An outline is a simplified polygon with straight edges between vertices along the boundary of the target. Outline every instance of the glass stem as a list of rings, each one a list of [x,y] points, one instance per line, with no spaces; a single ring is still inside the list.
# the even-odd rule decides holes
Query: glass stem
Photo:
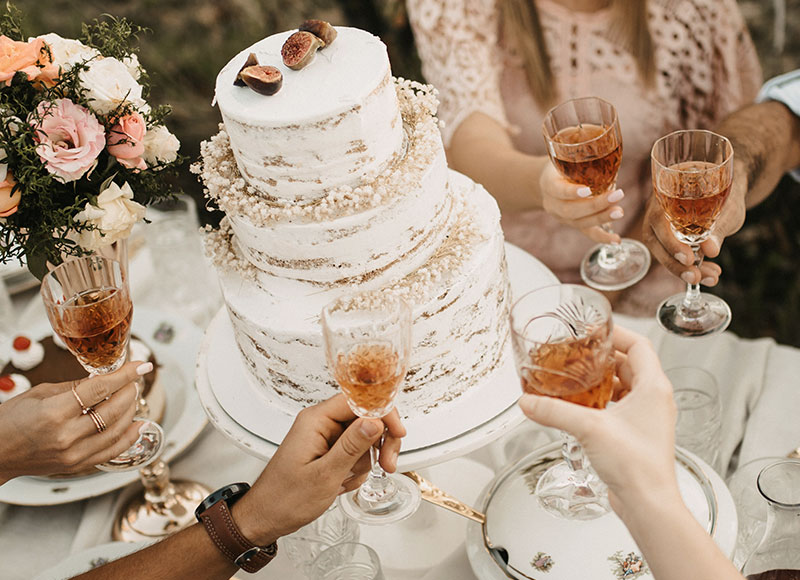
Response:
[[[575,438],[565,431],[561,431],[562,441],[562,454],[563,458],[572,471],[582,471],[585,467],[584,456],[582,447]]]
[[[372,446],[370,449],[371,469],[367,478],[358,491],[359,498],[370,503],[385,501],[392,498],[396,492],[396,487],[393,481],[386,473],[379,463],[379,450],[383,443],[385,435],[382,435],[377,446]]]
[[[687,286],[687,290],[680,308],[686,316],[691,316],[697,313],[704,306],[699,283],[695,284],[689,283]],[[698,245],[691,245],[694,258],[693,265],[699,269],[703,261],[703,256]]]

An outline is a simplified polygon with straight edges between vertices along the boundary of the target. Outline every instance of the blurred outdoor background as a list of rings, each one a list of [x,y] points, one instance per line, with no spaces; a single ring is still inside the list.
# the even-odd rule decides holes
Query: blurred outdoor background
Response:
[[[182,141],[182,153],[194,161],[199,155],[199,143],[217,131],[219,112],[211,106],[216,73],[232,56],[253,42],[275,32],[296,27],[303,19],[311,17],[363,28],[381,37],[389,48],[394,74],[408,78],[422,79],[402,0],[153,0],[55,0],[49,1],[15,0],[15,4],[26,13],[25,30],[31,36],[53,31],[66,38],[79,35],[81,23],[108,14],[126,18],[152,31],[139,39],[141,64],[149,71],[154,86],[151,103],[170,103],[175,110],[168,124]],[[733,311],[731,330],[744,337],[772,336],[784,344],[800,345],[800,185],[787,177],[781,182],[778,193],[749,213],[745,227],[726,242],[719,262],[724,269],[720,284],[714,291],[727,299]],[[739,0],[762,61],[765,78],[800,67],[800,0]],[[186,165],[177,185],[203,205],[202,189]],[[212,223],[220,218],[206,211],[203,219]]]

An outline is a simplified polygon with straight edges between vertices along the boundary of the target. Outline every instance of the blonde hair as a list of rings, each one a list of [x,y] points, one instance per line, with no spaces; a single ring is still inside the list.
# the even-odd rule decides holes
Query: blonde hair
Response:
[[[526,77],[532,96],[541,107],[547,108],[555,104],[558,98],[548,53],[538,13],[533,0],[497,0],[500,16],[501,37],[506,48],[511,48],[521,57]],[[609,36],[634,55],[639,74],[646,85],[650,85],[654,76],[654,48],[648,24],[647,9],[647,0],[611,0],[614,17]]]

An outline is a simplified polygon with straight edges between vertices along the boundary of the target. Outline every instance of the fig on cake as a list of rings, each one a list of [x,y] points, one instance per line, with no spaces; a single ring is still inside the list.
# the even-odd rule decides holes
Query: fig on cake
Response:
[[[293,70],[300,70],[309,64],[313,59],[317,50],[325,45],[324,41],[315,35],[309,32],[300,30],[287,38],[281,49],[281,55],[284,64]]]
[[[259,65],[258,59],[255,54],[251,52],[245,62],[240,69],[235,79],[233,84],[237,86],[246,86],[245,82],[242,78],[242,72],[247,68],[251,66],[255,66]]]
[[[299,30],[309,32],[313,34],[323,41],[324,45],[320,47],[320,50],[329,45],[337,38],[337,31],[331,24],[326,21],[315,19],[307,19],[300,25]]]

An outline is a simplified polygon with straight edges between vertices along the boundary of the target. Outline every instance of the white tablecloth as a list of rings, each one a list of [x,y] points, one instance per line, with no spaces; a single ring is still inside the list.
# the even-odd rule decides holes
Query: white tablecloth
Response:
[[[771,339],[743,340],[729,333],[705,339],[681,339],[667,335],[651,320],[618,317],[617,323],[646,334],[653,340],[665,367],[695,365],[711,371],[718,380],[723,401],[723,458],[727,463],[737,449],[740,463],[762,456],[784,455],[800,443],[800,421],[796,420],[800,404],[800,350],[775,344]],[[84,501],[55,506],[28,507],[0,504],[0,580],[28,580],[74,553],[110,541],[111,525],[117,509],[138,484],[132,484],[129,488]],[[389,531],[363,527],[360,541],[374,546],[382,559],[387,580],[421,579],[426,580],[475,579],[464,550],[466,520],[424,503],[418,514]],[[527,423],[483,449],[464,457],[422,472],[450,494],[474,504],[480,492],[498,469],[552,439],[554,434]],[[240,450],[209,426],[194,444],[171,464],[173,477],[199,481],[213,488],[235,481],[253,481],[264,465]],[[285,555],[281,555],[254,578],[303,579]],[[43,314],[35,295],[21,323],[30,324]]]

